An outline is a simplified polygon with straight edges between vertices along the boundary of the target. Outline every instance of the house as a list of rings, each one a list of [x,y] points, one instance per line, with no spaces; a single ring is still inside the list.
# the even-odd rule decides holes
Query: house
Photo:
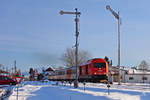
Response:
[[[110,75],[109,73],[110,79],[108,80],[111,80],[113,82],[118,82],[119,68],[118,66],[110,66],[109,71]],[[124,66],[120,66],[120,80],[121,82],[125,82],[125,75],[126,75],[128,71]]]
[[[146,70],[148,71],[144,71],[137,69],[129,69],[128,72],[129,73],[125,75],[125,81],[131,83],[150,83],[150,71]]]
[[[47,77],[50,77],[48,76],[54,73],[54,69],[50,67],[46,69],[44,73],[44,79],[50,79]]]

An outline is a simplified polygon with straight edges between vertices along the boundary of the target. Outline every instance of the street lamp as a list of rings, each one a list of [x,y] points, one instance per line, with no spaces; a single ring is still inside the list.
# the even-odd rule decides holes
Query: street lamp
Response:
[[[118,66],[119,70],[118,81],[119,86],[121,84],[120,79],[120,24],[121,24],[119,12],[118,13],[118,14],[114,11],[111,9],[109,5],[107,5],[106,8],[108,10],[113,14],[118,21]]]
[[[78,44],[79,46],[78,41],[78,35],[79,37],[78,25],[79,20],[78,16],[79,18],[81,13],[77,11],[77,8],[75,8],[75,12],[65,12],[61,10],[60,13],[61,15],[66,14],[71,14],[76,15],[75,21],[76,29],[76,36],[75,34],[76,38],[76,42],[75,47],[76,47],[75,54],[75,58],[76,72],[76,78],[74,82],[74,87],[77,88],[78,88]]]

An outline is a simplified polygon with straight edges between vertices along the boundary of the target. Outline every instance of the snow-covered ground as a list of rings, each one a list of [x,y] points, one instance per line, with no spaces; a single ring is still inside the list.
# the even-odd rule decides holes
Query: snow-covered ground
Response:
[[[107,89],[107,85],[106,84],[94,83],[86,83],[86,87],[84,92],[84,86],[81,82],[79,85],[79,88],[75,89],[72,84],[72,86],[71,87],[68,83],[66,86],[62,86],[60,82],[58,86],[55,85],[55,82],[49,82],[45,83],[37,82],[25,82],[23,83],[22,83],[19,89],[19,96],[18,100],[149,100],[150,94],[150,85],[148,84],[130,84],[128,83],[120,85],[115,84],[111,85],[110,90],[110,94],[108,95]],[[17,91],[15,87],[12,94],[9,98],[6,99],[11,100],[16,100],[16,95]]]

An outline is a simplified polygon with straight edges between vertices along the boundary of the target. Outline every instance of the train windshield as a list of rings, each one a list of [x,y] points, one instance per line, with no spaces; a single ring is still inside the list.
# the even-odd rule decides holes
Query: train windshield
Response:
[[[106,63],[94,63],[94,67],[97,68],[105,68],[106,67]]]

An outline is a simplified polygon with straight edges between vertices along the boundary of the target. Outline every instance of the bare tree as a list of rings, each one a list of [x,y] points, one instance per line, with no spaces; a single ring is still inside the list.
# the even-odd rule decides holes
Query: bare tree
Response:
[[[34,72],[33,68],[30,68],[29,72],[30,76],[30,81],[33,81],[34,79]]]
[[[144,76],[146,72],[149,68],[149,67],[148,63],[144,60],[142,62],[141,60],[140,66],[139,64],[138,69],[143,71],[143,78],[142,76],[143,84],[145,79],[146,81],[146,78]]]
[[[148,63],[144,60],[142,61],[141,62],[138,68],[139,69],[145,71],[149,69],[149,67]]]
[[[67,66],[75,66],[75,49],[69,48],[67,48],[65,52],[65,53],[62,54],[61,59],[64,63],[66,67]],[[78,65],[79,65],[85,61],[88,61],[86,60],[90,59],[91,56],[89,52],[83,50],[79,50],[78,55]]]

